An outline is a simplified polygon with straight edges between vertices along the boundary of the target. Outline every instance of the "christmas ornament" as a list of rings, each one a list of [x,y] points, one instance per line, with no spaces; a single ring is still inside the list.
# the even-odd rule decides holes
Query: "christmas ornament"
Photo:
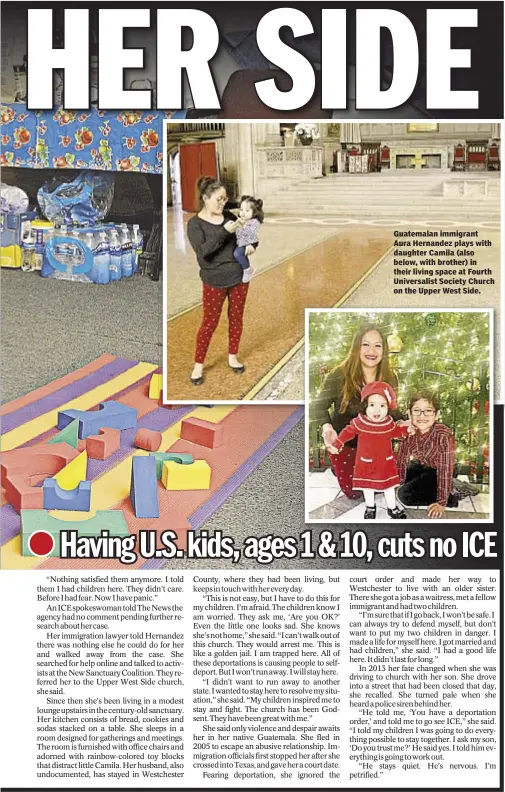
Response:
[[[403,342],[401,338],[395,330],[392,334],[387,337],[388,346],[390,353],[400,353],[403,347]]]
[[[477,377],[473,377],[472,379],[466,382],[466,386],[468,390],[470,390],[475,393],[476,393],[480,392],[480,388],[481,386],[480,381]]]

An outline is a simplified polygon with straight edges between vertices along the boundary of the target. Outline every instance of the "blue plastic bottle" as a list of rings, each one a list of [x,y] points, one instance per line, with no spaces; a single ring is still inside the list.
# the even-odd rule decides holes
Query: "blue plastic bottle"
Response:
[[[87,238],[91,241],[93,253],[93,267],[91,273],[91,279],[94,283],[103,284],[109,283],[110,279],[110,250],[109,241],[107,235],[104,231],[95,231],[96,232],[87,234]]]
[[[122,270],[121,266],[122,258],[122,253],[121,244],[119,238],[118,232],[115,228],[110,230],[108,235],[109,239],[109,246],[110,256],[109,260],[110,280],[115,281],[120,280],[122,276]]]
[[[143,235],[139,229],[139,225],[133,225],[132,238],[132,244],[133,272],[136,273],[139,271],[139,258],[143,250]]]
[[[123,277],[130,277],[133,273],[133,260],[132,262],[133,255],[132,242],[127,225],[122,223],[119,228],[119,237],[121,245],[121,271]]]

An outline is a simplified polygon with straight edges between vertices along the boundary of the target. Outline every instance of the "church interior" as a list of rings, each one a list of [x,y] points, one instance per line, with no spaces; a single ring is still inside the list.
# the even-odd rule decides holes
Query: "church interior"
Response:
[[[304,400],[304,315],[306,307],[425,308],[426,298],[419,294],[394,295],[393,248],[396,230],[450,229],[479,230],[479,237],[492,242],[476,251],[479,267],[490,268],[499,285],[500,237],[500,124],[485,123],[264,123],[167,122],[166,192],[167,202],[165,273],[167,341],[168,397],[172,400],[195,400],[195,391],[188,377],[193,364],[195,338],[201,318],[201,282],[196,257],[187,239],[186,224],[199,209],[195,186],[200,175],[217,177],[226,187],[230,207],[238,206],[241,194],[249,194],[263,199],[265,216],[253,261],[255,273],[249,288],[240,353],[247,370],[236,378],[226,365],[226,321],[224,316],[211,342],[206,367],[210,374],[197,393],[202,401],[233,401],[242,400],[295,402]],[[498,308],[499,288],[483,288],[480,294],[460,295],[430,307]]]

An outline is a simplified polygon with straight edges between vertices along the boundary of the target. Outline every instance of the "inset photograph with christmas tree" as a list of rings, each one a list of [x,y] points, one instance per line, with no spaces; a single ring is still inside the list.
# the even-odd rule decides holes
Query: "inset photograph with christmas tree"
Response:
[[[491,485],[490,459],[492,403],[492,311],[472,310],[407,310],[401,311],[332,309],[322,310],[306,310],[306,518],[308,522],[358,522],[398,520],[490,521]]]

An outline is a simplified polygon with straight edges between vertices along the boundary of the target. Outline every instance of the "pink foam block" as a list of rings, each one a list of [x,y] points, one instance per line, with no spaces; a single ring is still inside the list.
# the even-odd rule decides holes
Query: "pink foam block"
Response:
[[[134,440],[134,444],[137,448],[154,452],[160,448],[162,441],[162,434],[158,431],[147,429],[140,429],[136,434]]]
[[[194,417],[190,417],[182,420],[181,427],[181,439],[209,448],[216,448],[222,445],[224,437],[224,427],[222,423],[214,424]]]

